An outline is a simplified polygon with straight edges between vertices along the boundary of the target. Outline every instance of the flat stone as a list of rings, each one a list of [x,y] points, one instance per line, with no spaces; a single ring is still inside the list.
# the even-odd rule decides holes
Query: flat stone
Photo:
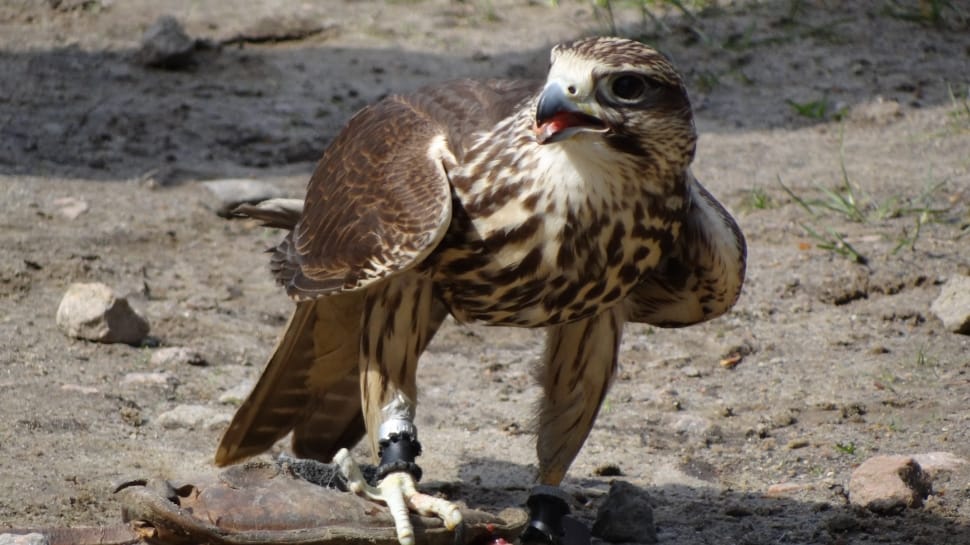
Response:
[[[216,209],[217,214],[223,217],[229,217],[233,209],[242,204],[256,204],[271,199],[283,197],[283,191],[271,183],[249,179],[223,179],[221,180],[211,180],[202,182],[201,185],[211,192],[217,199],[212,208]]]
[[[39,533],[16,534],[10,533],[0,533],[0,545],[49,545],[50,541],[46,535]]]
[[[614,481],[611,486],[607,497],[599,509],[592,530],[593,535],[607,541],[616,542],[657,543],[656,529],[654,525],[652,507],[650,503],[650,498],[646,491],[630,483],[623,481]]]
[[[87,395],[96,394],[99,392],[98,388],[90,386],[75,384],[66,383],[61,385],[60,389],[63,391],[72,392],[76,392]]]
[[[196,44],[194,39],[190,38],[176,18],[169,15],[162,15],[144,32],[141,44],[135,55],[136,60],[141,64],[149,67],[171,69],[178,69],[183,68],[191,64]]]
[[[150,361],[151,366],[158,368],[163,367],[186,365],[203,366],[208,364],[202,355],[194,350],[184,347],[165,347],[156,349],[152,353]]]
[[[765,491],[765,495],[769,497],[779,497],[786,496],[814,488],[814,485],[809,483],[784,482],[770,485]]]
[[[943,286],[940,294],[931,306],[931,311],[941,320],[948,331],[961,334],[970,335],[970,276],[953,276]]]
[[[919,508],[931,489],[931,483],[917,462],[911,456],[891,455],[881,455],[868,459],[852,472],[849,485],[849,498],[851,503],[879,514],[896,514],[907,508]]]
[[[224,413],[206,406],[198,405],[179,405],[161,414],[155,419],[158,425],[166,429],[188,429],[192,430],[199,429],[215,430],[228,425],[231,419],[230,415]]]
[[[57,209],[57,213],[68,220],[73,220],[75,219],[88,210],[89,206],[86,201],[72,197],[65,197],[54,200],[53,204]]]
[[[124,343],[134,345],[140,344],[148,334],[150,329],[148,322],[133,309],[125,298],[118,296],[107,286],[101,283],[76,283],[70,285],[61,301],[56,314],[56,322],[59,328],[69,336],[104,343]]]

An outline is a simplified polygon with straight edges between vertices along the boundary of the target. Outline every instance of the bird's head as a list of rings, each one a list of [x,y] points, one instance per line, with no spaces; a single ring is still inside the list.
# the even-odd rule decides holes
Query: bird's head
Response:
[[[681,77],[667,58],[649,46],[627,39],[598,37],[584,39],[556,46],[552,51],[548,77],[536,105],[534,130],[537,143],[546,145],[563,142],[582,142],[588,138],[601,139],[617,152],[633,155],[638,162],[645,160],[664,170],[682,172],[693,158],[696,136],[689,99]]]

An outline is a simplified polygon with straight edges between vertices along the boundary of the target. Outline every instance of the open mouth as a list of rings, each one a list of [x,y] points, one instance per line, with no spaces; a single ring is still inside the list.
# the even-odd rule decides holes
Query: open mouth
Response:
[[[597,118],[578,111],[562,110],[545,119],[537,119],[535,130],[536,137],[539,144],[554,143],[568,138],[580,132],[590,132],[603,133],[609,129],[604,122]]]

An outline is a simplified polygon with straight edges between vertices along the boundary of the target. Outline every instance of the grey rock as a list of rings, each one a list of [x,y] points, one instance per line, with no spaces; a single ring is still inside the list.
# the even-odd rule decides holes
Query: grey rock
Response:
[[[666,427],[678,434],[693,437],[703,437],[709,434],[715,426],[711,420],[700,416],[688,413],[675,413],[666,418]]]
[[[70,285],[61,301],[56,314],[56,323],[68,336],[106,343],[123,343],[136,345],[142,342],[148,334],[150,329],[148,322],[129,305],[127,299],[118,296],[107,286],[101,283],[76,283]]]
[[[178,405],[172,409],[159,415],[156,421],[159,426],[166,429],[188,429],[192,430],[199,429],[215,430],[227,425],[231,419],[229,415],[208,407],[200,405]]]
[[[630,483],[623,481],[614,481],[611,485],[608,496],[599,509],[592,530],[593,535],[606,541],[617,542],[655,543],[657,539],[650,499],[646,491]]]
[[[46,535],[39,533],[16,534],[10,533],[2,533],[0,536],[0,545],[49,545],[50,541]]]
[[[219,403],[231,405],[239,405],[246,399],[256,384],[251,379],[240,383],[221,394],[218,399]]]
[[[929,478],[922,470],[919,464],[910,456],[892,455],[881,455],[868,459],[852,472],[849,485],[849,498],[851,503],[879,514],[896,514],[908,507],[913,508],[921,507],[923,501],[931,491],[931,484]]]
[[[195,40],[191,39],[175,17],[168,15],[163,15],[158,18],[145,32],[135,58],[140,64],[150,67],[170,69],[181,69],[192,63],[192,55],[195,49]]]
[[[185,365],[203,366],[208,364],[201,354],[191,349],[184,347],[167,347],[157,349],[151,354],[150,365],[156,368]]]
[[[689,378],[698,378],[703,376],[702,371],[696,367],[692,366],[687,366],[681,369],[684,375]]]
[[[943,286],[940,294],[931,306],[931,310],[943,323],[947,330],[961,334],[970,335],[970,276],[953,276]]]
[[[222,180],[213,180],[202,182],[202,185],[216,197],[215,209],[218,215],[229,218],[233,209],[241,204],[256,204],[271,199],[283,197],[283,191],[277,187],[267,182],[248,179],[224,179]]]

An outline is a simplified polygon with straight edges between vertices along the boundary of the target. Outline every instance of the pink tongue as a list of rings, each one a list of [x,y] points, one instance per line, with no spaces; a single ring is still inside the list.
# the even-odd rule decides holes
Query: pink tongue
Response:
[[[559,112],[540,126],[535,127],[535,133],[540,143],[544,142],[556,135],[572,127],[589,127],[593,126],[588,118],[581,114],[570,112]]]
[[[581,117],[573,113],[567,112],[560,112],[553,116],[554,117],[545,124],[548,125],[551,132],[555,133],[569,127],[583,124]]]

